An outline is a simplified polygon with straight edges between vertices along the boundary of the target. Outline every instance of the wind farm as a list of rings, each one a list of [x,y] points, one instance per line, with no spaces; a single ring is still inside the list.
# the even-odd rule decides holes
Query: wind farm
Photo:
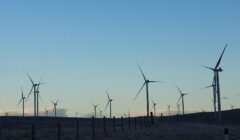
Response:
[[[14,0],[0,2],[0,92],[0,140],[113,140],[240,140],[240,97],[239,78],[240,42],[238,38],[240,30],[239,25],[240,2],[230,1],[213,2],[204,0],[200,2],[184,1],[105,1],[28,1],[22,2]]]

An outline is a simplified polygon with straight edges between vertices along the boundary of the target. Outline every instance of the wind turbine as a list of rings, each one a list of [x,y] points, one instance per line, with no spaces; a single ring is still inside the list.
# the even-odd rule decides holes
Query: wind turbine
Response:
[[[178,114],[180,114],[180,105],[181,104],[177,103]]]
[[[229,104],[231,108],[232,111],[234,108],[235,107],[231,104]]]
[[[97,113],[95,112],[97,112],[97,108],[98,104],[96,105],[92,104],[92,105],[94,108],[94,113],[95,119],[97,117]]]
[[[171,106],[167,104],[168,109],[168,113],[170,117],[170,110]]]
[[[102,117],[102,110],[99,109],[99,115],[101,119]]]
[[[152,81],[147,79],[144,74],[140,66],[138,65],[140,71],[143,77],[144,81],[144,82],[142,86],[137,94],[134,99],[135,101],[136,99],[144,87],[145,85],[146,87],[146,104],[147,108],[146,106],[147,110],[147,120],[149,123],[149,91],[148,86],[149,88],[149,83],[153,83],[158,82],[160,81]]]
[[[36,91],[36,104],[37,112],[37,116],[39,116],[39,97],[41,101],[42,100],[42,102],[44,101],[40,98],[42,97],[38,94],[40,93],[39,89],[40,85],[44,84],[46,83],[41,83],[41,78],[37,86]]]
[[[6,117],[8,116],[9,112],[4,112]]]
[[[23,104],[22,108],[23,106],[23,112],[22,113],[24,114],[22,114],[24,118],[25,114],[25,100],[26,98],[23,93],[23,88],[21,88],[22,90],[21,95],[22,95],[20,100],[17,105],[18,107],[19,105],[22,101],[22,106]]]
[[[128,117],[130,118],[131,117],[130,112],[130,110],[128,110]]]
[[[106,104],[105,111],[107,108],[109,104],[110,110],[110,118],[112,118],[112,103],[113,99],[111,99],[108,93],[108,91],[106,91],[106,92],[108,99],[107,106]]]
[[[213,89],[213,103],[215,116],[216,118],[216,76],[214,75],[212,84],[202,89],[204,89],[212,87]]]
[[[28,95],[27,99],[27,101],[29,97],[33,90],[34,98],[34,115],[35,117],[38,116],[37,111],[37,89],[38,85],[42,84],[41,83],[37,83],[39,84],[33,82],[33,81],[29,74],[27,72],[28,77],[32,84],[32,87]]]
[[[188,95],[188,93],[184,93],[179,89],[180,88],[176,86],[180,94],[180,97],[177,103],[181,102],[179,101],[182,100],[182,106],[183,116],[185,112],[184,108],[185,110],[184,105],[184,96],[187,95]]]
[[[156,105],[159,103],[156,103],[152,100],[154,112],[154,116],[156,116]]]
[[[56,102],[52,101],[52,103],[54,106],[53,110],[55,118],[57,115],[57,110],[56,106],[58,105],[58,99]]]
[[[216,79],[215,78],[216,82],[215,80],[216,84],[216,88],[218,107],[218,116],[219,122],[220,124],[222,119],[221,114],[221,100],[220,87],[219,76],[219,72],[221,72],[224,70],[220,67],[219,67],[221,60],[226,49],[227,45],[228,44],[226,44],[221,54],[220,58],[219,58],[217,63],[215,67],[213,68],[205,66],[202,66],[213,71],[214,73],[214,75]]]
[[[47,118],[48,116],[48,111],[46,107],[45,108],[45,114]]]

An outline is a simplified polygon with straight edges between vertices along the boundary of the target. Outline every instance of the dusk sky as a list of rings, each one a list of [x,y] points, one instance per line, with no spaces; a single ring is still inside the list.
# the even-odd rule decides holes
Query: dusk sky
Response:
[[[119,116],[130,111],[132,115],[146,114],[145,88],[135,102],[133,99],[144,82],[137,65],[138,63],[149,80],[167,81],[163,83],[154,83],[149,85],[150,99],[158,103],[158,114],[167,110],[167,104],[171,104],[173,112],[177,110],[176,104],[179,96],[175,83],[180,87],[182,91],[192,93],[185,97],[185,112],[209,111],[213,110],[211,99],[213,89],[199,90],[212,83],[213,72],[200,66],[204,65],[214,67],[226,43],[229,43],[220,65],[224,69],[220,76],[221,94],[229,99],[222,99],[223,110],[230,109],[230,104],[240,108],[240,89],[239,85],[240,59],[240,1],[208,0],[195,1],[189,0],[162,1],[158,0],[86,0],[82,1],[76,0],[67,1],[61,0],[9,0],[0,2],[0,116],[5,111],[10,111],[10,115],[17,112],[21,112],[21,106],[16,106],[21,96],[21,85],[26,95],[30,90],[31,84],[25,72],[29,72],[34,81],[38,82],[40,77],[45,84],[40,87],[40,94],[47,108],[52,109],[51,100],[59,100],[58,108],[67,109],[67,116],[75,116],[75,112],[79,112],[79,116],[85,116],[93,113],[92,103],[99,104],[100,109],[104,110],[107,102],[106,89],[113,100],[113,114]],[[33,94],[26,104],[27,111],[32,113],[33,105]],[[108,116],[109,108],[103,113]],[[44,110],[42,102],[40,108]]]

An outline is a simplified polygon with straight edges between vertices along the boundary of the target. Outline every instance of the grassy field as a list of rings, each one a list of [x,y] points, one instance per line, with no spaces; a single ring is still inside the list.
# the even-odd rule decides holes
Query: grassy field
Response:
[[[106,124],[105,126],[106,130],[104,134],[104,123],[103,119],[95,119],[94,124],[94,138],[92,134],[93,134],[92,119],[88,118],[65,118],[43,117],[33,118],[35,117],[0,117],[1,131],[1,140],[32,140],[33,132],[32,127],[34,123],[34,136],[35,140],[58,140],[58,136],[60,136],[62,140],[76,140],[78,135],[80,140],[92,140],[93,138],[96,140],[224,140],[224,128],[228,128],[230,140],[240,140],[239,110],[235,111],[230,111],[223,113],[224,121],[223,125],[217,125],[213,120],[212,113],[201,113],[189,114],[182,116],[160,117],[156,117],[154,125],[145,126],[145,122],[143,117],[136,117],[136,128],[135,125],[135,118],[131,118],[131,129],[129,129],[128,122],[129,122],[127,118],[123,119],[116,119],[115,124],[115,132],[114,129],[114,124],[112,119],[106,119]],[[60,132],[58,125],[60,122]]]

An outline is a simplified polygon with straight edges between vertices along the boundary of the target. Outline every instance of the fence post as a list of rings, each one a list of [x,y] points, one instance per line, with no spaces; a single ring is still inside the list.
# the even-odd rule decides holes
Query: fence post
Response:
[[[76,140],[79,140],[79,119],[77,119],[77,120],[76,124],[77,122],[76,127]]]
[[[121,130],[123,133],[124,129],[123,116],[121,116]]]
[[[224,131],[224,135],[225,139],[223,140],[229,140],[229,135],[228,128],[225,128]]]
[[[131,128],[131,119],[129,115],[128,120],[128,127],[130,131]]]
[[[0,124],[0,140],[2,140],[2,126]]]
[[[153,112],[150,112],[151,116],[151,124],[154,125],[154,119]]]
[[[163,114],[161,112],[161,122],[163,122]]]
[[[107,133],[106,132],[106,117],[104,115],[103,119],[103,123],[104,133],[105,137]]]
[[[95,119],[96,118],[92,117],[92,139],[94,139],[95,135]]]
[[[140,127],[141,130],[142,128],[142,117],[139,117]]]
[[[113,132],[116,132],[116,120],[114,115],[113,120]]]
[[[143,117],[144,121],[144,126],[146,129],[147,125],[147,121],[146,117]]]
[[[59,121],[58,124],[58,140],[61,140],[61,125]]]
[[[32,124],[32,140],[35,140],[35,124]]]
[[[137,118],[135,116],[134,120],[134,124],[136,130],[137,128]]]

